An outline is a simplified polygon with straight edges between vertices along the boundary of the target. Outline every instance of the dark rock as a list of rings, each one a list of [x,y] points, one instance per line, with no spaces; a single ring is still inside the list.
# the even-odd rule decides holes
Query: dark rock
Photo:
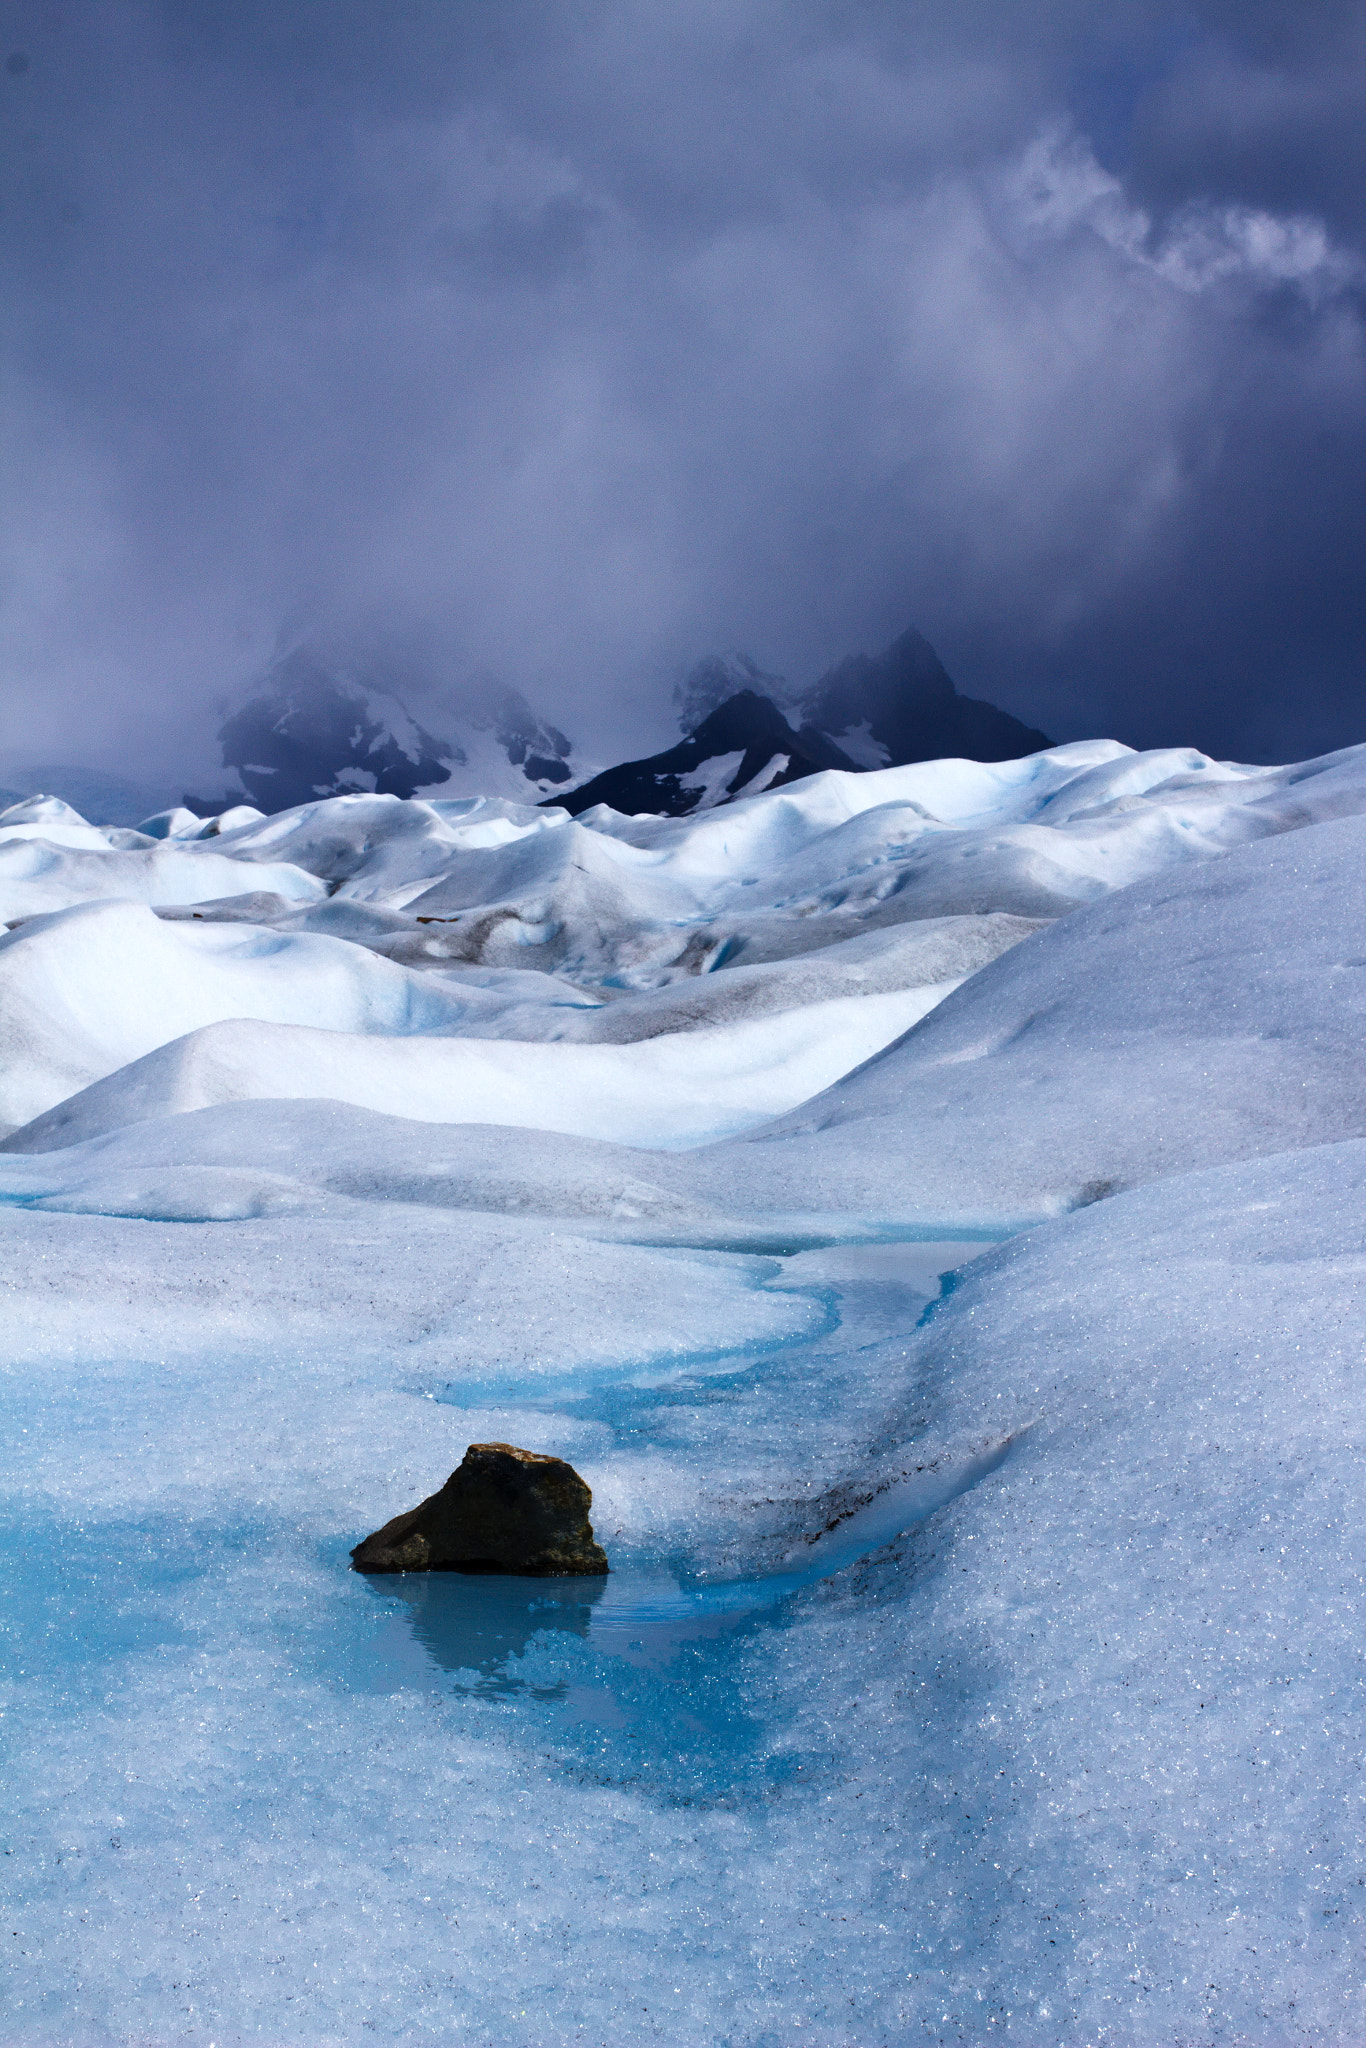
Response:
[[[469,1445],[464,1460],[440,1491],[370,1535],[352,1551],[353,1569],[368,1573],[446,1570],[473,1573],[508,1573],[532,1576],[604,1575],[610,1568],[605,1554],[595,1541],[589,1517],[592,1492],[567,1461],[499,1443]]]

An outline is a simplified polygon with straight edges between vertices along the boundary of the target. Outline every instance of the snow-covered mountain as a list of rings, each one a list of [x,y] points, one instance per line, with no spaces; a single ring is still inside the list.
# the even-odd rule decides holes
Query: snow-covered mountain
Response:
[[[817,731],[794,731],[775,702],[749,689],[728,697],[679,743],[653,756],[613,767],[548,800],[578,815],[599,803],[625,815],[648,814],[680,817],[795,781],[826,769],[854,770],[857,764]]]
[[[224,767],[236,776],[237,786],[211,799],[189,796],[188,803],[205,813],[245,801],[270,814],[310,800],[364,791],[408,798],[427,790],[447,796],[487,795],[532,802],[583,773],[567,736],[538,717],[517,691],[488,678],[465,684],[458,703],[446,702],[418,717],[409,708],[412,693],[379,662],[338,659],[307,646],[295,649],[275,665],[219,729]]]
[[[781,678],[764,674],[748,656],[708,657],[696,665],[676,694],[686,738],[657,755],[616,765],[552,798],[577,814],[601,802],[624,814],[688,815],[834,767],[855,772],[952,757],[988,762],[1023,757],[1050,745],[1045,735],[986,702],[960,697],[927,640],[910,628],[880,656],[849,656],[803,693],[793,694]]]
[[[226,717],[217,734],[227,783],[183,798],[202,817],[245,803],[270,815],[319,798],[366,792],[409,798],[421,794],[563,804],[575,815],[601,802],[625,814],[684,816],[830,769],[855,771],[955,755],[985,761],[1018,757],[1048,745],[1044,736],[990,705],[960,697],[928,644],[911,629],[880,657],[853,656],[798,694],[743,655],[701,660],[677,693],[686,737],[658,754],[594,773],[563,731],[540,717],[516,690],[489,677],[472,677],[455,693],[434,686],[431,675],[412,663],[300,644],[275,662]],[[176,800],[177,791],[87,767],[19,764],[0,769],[0,803],[40,794],[61,798],[93,823],[127,826]]]

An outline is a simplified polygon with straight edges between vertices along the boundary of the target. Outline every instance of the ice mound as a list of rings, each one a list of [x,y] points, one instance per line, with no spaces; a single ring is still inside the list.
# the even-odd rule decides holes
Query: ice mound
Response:
[[[295,1024],[225,1021],[188,1033],[60,1102],[5,1140],[11,1150],[39,1150],[75,1144],[125,1124],[235,1101],[316,1096],[424,1120],[521,1126],[644,1146],[693,1146],[751,1127],[802,1100],[897,1036],[948,992],[944,985],[872,996],[838,998],[767,1019],[686,1033],[664,1034],[622,1046],[578,1046],[422,1036],[368,1036]]]
[[[911,1539],[878,1588],[900,1613],[856,1710],[868,1746],[864,1785],[935,1787],[898,1853],[912,1888],[952,1901],[944,1921],[911,1937],[910,1981],[946,1985],[943,2006],[970,2035],[976,2001],[1029,2014],[1025,2038],[1203,2039],[1351,2038],[1361,2029],[1360,1994],[1350,1975],[1362,1824],[1354,1729],[1363,1676],[1357,1617],[1366,1550],[1360,1518],[1345,1505],[1360,1493],[1360,1221],[1366,1202],[1366,1145],[1357,1141],[1164,1181],[1044,1229],[982,1260],[926,1328],[917,1366],[930,1431],[1027,1428],[996,1475]],[[831,1647],[858,1604],[849,1589],[814,1626]],[[784,1644],[791,1682],[817,1650],[799,1629]],[[873,1762],[878,1731],[895,1745]]]
[[[732,1205],[791,1210],[812,1184],[835,1206],[924,1226],[952,1216],[995,1227],[1060,1211],[1169,1172],[1366,1133],[1366,1091],[1359,1051],[1366,1015],[1366,974],[1354,937],[1366,860],[1366,821],[1353,817],[1239,850],[1125,890],[1055,925],[981,970],[902,1041],[749,1141],[699,1159],[695,1187],[704,1200],[723,1187]]]
[[[332,1100],[232,1103],[122,1126],[109,1134],[54,1151],[30,1153],[0,1148],[0,1200],[74,1212],[203,1220],[239,1218],[325,1206],[329,1197],[571,1219],[580,1225],[615,1226],[623,1233],[674,1231],[694,1242],[744,1229],[727,1211],[705,1208],[680,1183],[681,1157],[521,1130],[513,1141],[503,1127],[438,1125],[383,1115]]]
[[[287,862],[262,862],[253,869],[223,855],[198,849],[190,859],[180,842],[158,841],[116,828],[57,828],[47,822],[9,827],[4,822],[12,813],[0,813],[0,924],[99,899],[122,898],[150,904],[192,903],[265,889],[293,904],[316,900],[326,893],[318,878]]]
[[[247,1016],[278,1024],[302,1024],[359,1034],[443,1033],[457,1030],[477,1006],[449,987],[401,968],[337,939],[274,932],[243,924],[166,924],[140,904],[97,901],[29,920],[0,938],[0,1044],[5,1050],[0,1087],[0,1124],[17,1125],[167,1042],[215,1022]]]

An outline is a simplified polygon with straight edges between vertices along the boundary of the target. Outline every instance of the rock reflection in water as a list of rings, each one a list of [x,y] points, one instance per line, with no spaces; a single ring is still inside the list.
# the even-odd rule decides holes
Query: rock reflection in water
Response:
[[[502,1702],[538,1702],[556,1713],[545,1731],[602,1777],[651,1788],[661,1797],[689,1799],[727,1795],[757,1772],[789,1773],[789,1763],[765,1763],[764,1730],[748,1710],[730,1641],[753,1615],[753,1594],[719,1612],[664,1572],[614,1569],[610,1576],[551,1580],[495,1574],[415,1573],[364,1578],[359,1582],[385,1613],[379,1629],[367,1638],[363,1681],[387,1690],[431,1687]]]
[[[637,1708],[625,1706],[623,1665],[664,1679],[683,1652],[707,1662],[709,1648],[723,1655],[723,1640],[779,1609],[789,1597],[859,1562],[993,1472],[1008,1454],[1013,1438],[1004,1437],[955,1454],[943,1452],[846,1512],[816,1537],[794,1547],[781,1569],[750,1579],[689,1582],[661,1569],[619,1568],[605,1576],[551,1578],[447,1571],[388,1574],[360,1579],[370,1597],[388,1603],[388,1617],[369,1645],[370,1667],[383,1684],[430,1683],[434,1672],[450,1674],[468,1690],[567,1699],[572,1685],[582,1706],[591,1706],[575,1675],[595,1671],[595,1684],[611,1687],[590,1717],[622,1726],[634,1719]],[[527,1653],[553,1646],[556,1637],[577,1638],[584,1647],[564,1663]],[[725,1724],[745,1722],[732,1703],[713,1703],[708,1717],[713,1735]],[[670,1712],[688,1719],[688,1708],[676,1698]],[[720,1667],[710,1673],[714,1692]]]
[[[482,1679],[481,1689],[512,1689],[512,1681],[504,1676],[509,1661],[524,1654],[538,1632],[550,1630],[588,1638],[594,1604],[600,1600],[609,1582],[607,1577],[550,1578],[450,1572],[412,1573],[362,1580],[372,1596],[389,1605],[392,1617],[384,1632],[387,1647],[408,1663],[402,1653],[406,1643],[442,1671]]]

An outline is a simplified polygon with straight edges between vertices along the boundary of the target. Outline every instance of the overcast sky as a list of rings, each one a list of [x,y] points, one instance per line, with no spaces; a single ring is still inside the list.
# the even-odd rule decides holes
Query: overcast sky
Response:
[[[1065,739],[1098,733],[1252,759],[1287,759],[1366,738],[1366,5],[1217,0],[807,0],[3,0],[0,330],[5,420],[2,752],[162,769],[202,761],[213,714],[291,635],[405,649],[445,678],[491,668],[603,759],[666,739],[672,682],[701,653],[738,648],[796,683],[917,623],[959,684]]]

